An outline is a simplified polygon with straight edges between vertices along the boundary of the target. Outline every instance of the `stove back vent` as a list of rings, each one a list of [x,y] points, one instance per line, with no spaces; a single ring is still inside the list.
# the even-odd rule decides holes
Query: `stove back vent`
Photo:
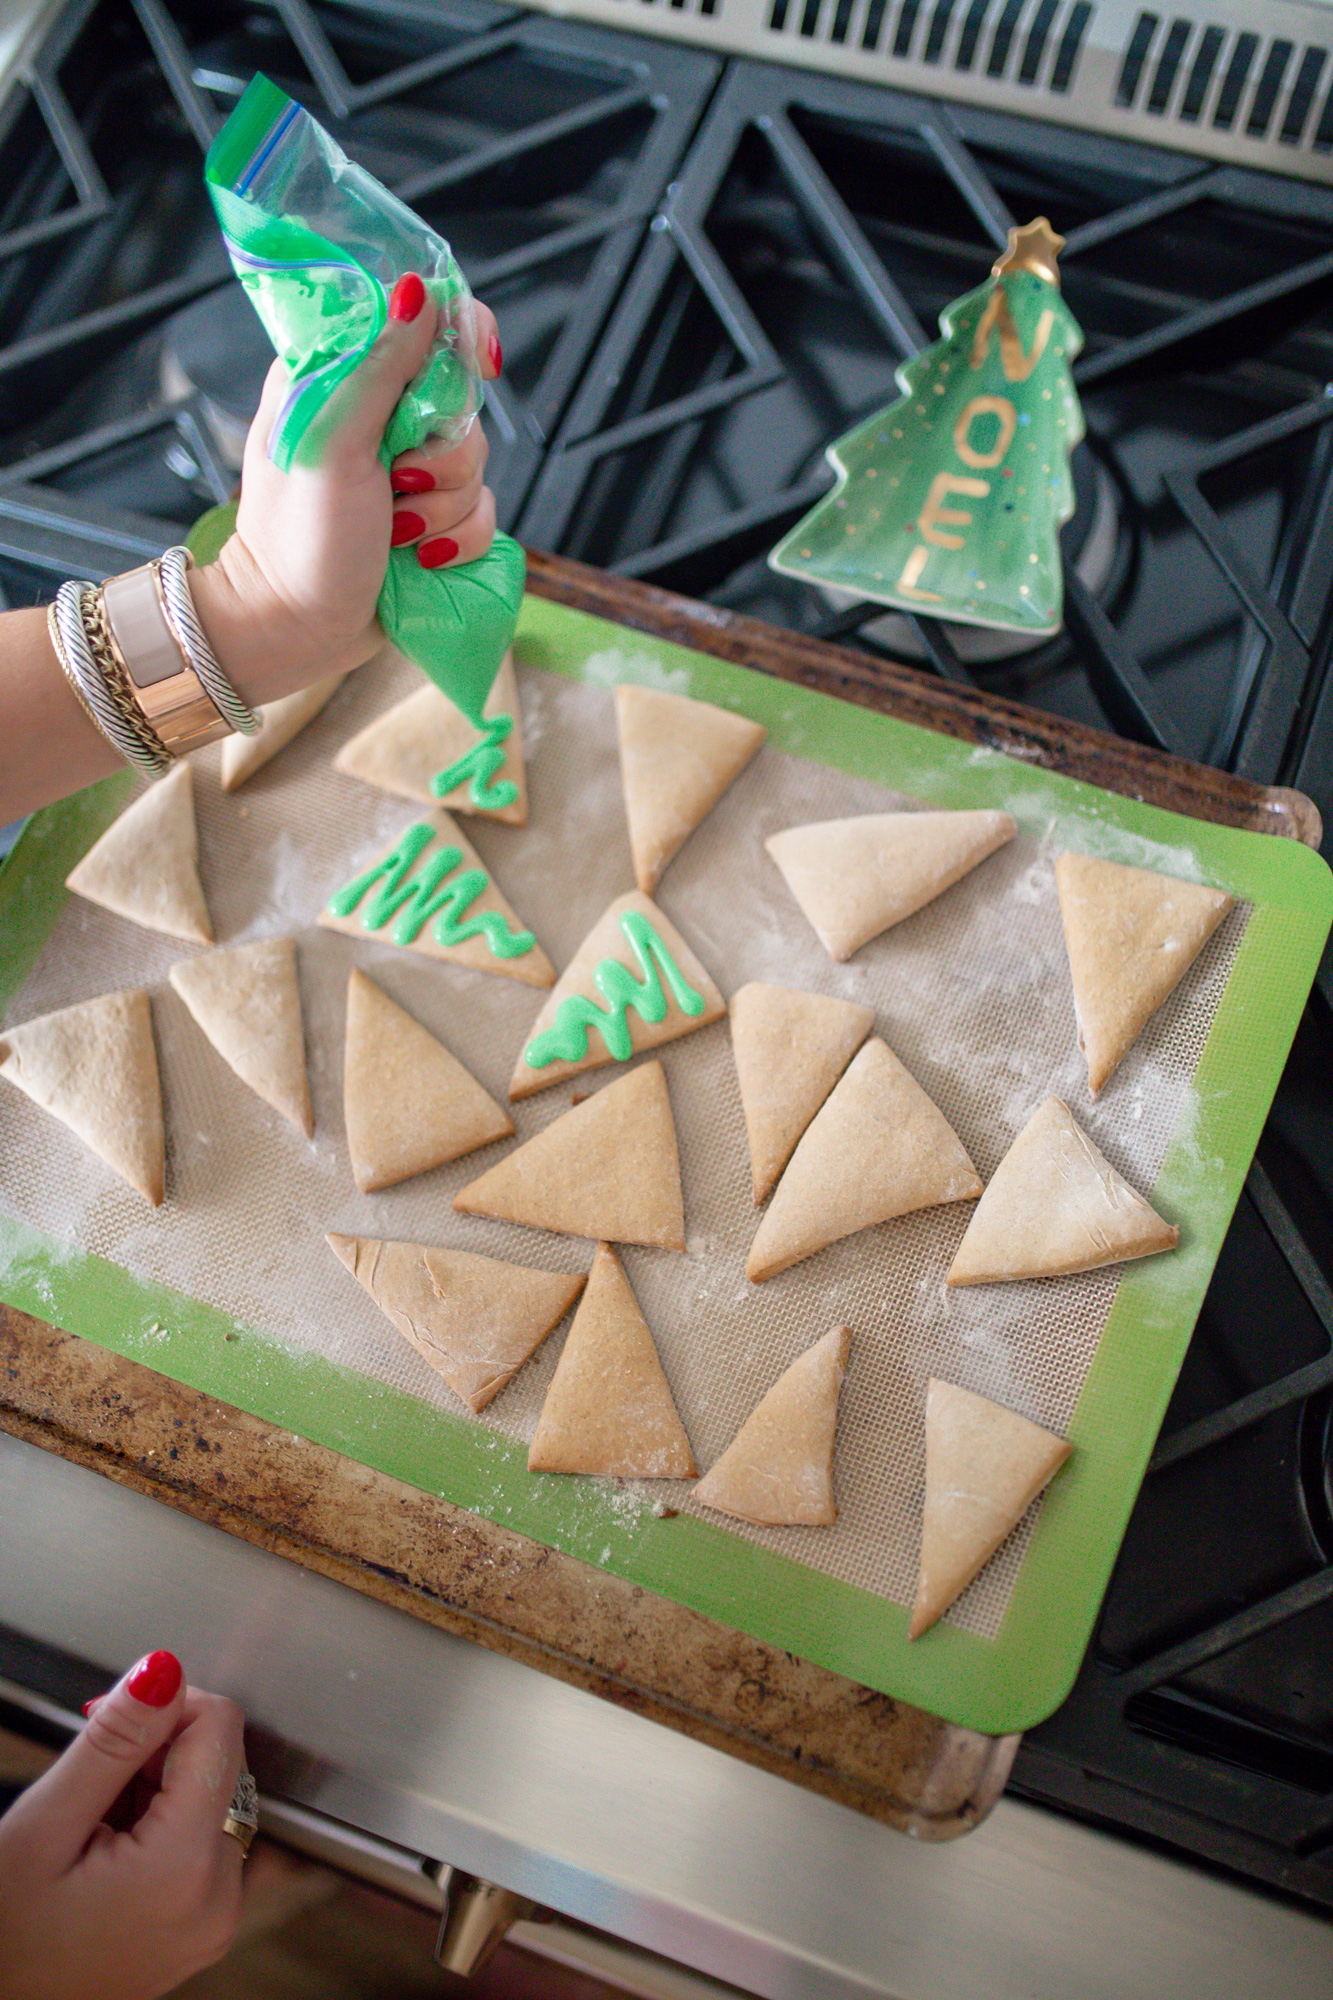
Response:
[[[1333,0],[1204,0],[1201,5],[1159,0],[1147,7],[1130,0],[535,0],[555,12],[722,50],[1034,117],[1325,183],[1333,183]]]

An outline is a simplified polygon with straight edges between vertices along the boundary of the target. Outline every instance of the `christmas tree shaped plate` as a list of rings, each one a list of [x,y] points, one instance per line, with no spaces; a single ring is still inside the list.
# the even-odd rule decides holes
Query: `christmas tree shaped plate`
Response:
[[[1074,509],[1068,457],[1085,430],[1069,367],[1082,345],[1082,335],[1061,297],[1055,257],[1063,242],[1043,219],[1010,234],[1010,245],[986,284],[950,305],[941,318],[942,339],[895,372],[901,400],[872,414],[826,450],[838,484],[771,552],[773,569],[838,592],[953,621],[1042,635],[1060,628],[1062,600],[1058,530]]]
[[[543,1000],[531,986],[318,924],[326,900],[384,854],[418,808],[331,768],[337,745],[413,686],[413,669],[388,659],[355,676],[238,801],[220,790],[207,752],[197,767],[201,867],[220,939],[294,934],[316,1117],[312,1143],[229,1073],[176,998],[168,977],[181,945],[65,896],[64,878],[126,796],[121,780],[37,816],[0,877],[0,1004],[9,1025],[116,988],[149,993],[168,1116],[167,1200],[151,1212],[63,1127],[0,1078],[0,1299],[706,1617],[899,1699],[989,1733],[1025,1727],[1056,1706],[1075,1674],[1330,923],[1333,877],[1301,844],[1184,817],[714,657],[728,634],[698,620],[698,651],[667,639],[684,621],[641,593],[620,625],[529,595],[514,648],[523,709],[536,723],[530,827],[469,823],[479,852],[563,969],[596,919],[634,881],[611,688],[626,681],[692,697],[763,723],[769,739],[671,861],[660,907],[728,997],[752,980],[869,1005],[879,1035],[944,1116],[987,1181],[1036,1106],[1058,1094],[1119,1173],[1182,1233],[1177,1251],[1082,1276],[957,1290],[943,1284],[973,1207],[962,1201],[862,1229],[754,1287],[744,1275],[759,1219],[730,1035],[724,1019],[659,1046],[683,1181],[686,1248],[619,1252],[700,1468],[711,1467],[791,1362],[839,1324],[851,1329],[832,1474],[839,1515],[833,1526],[771,1528],[704,1514],[682,1480],[623,1485],[527,1470],[527,1448],[564,1342],[557,1328],[476,1418],[327,1251],[326,1233],[419,1243],[571,1276],[588,1270],[590,1243],[454,1210],[452,1197],[509,1151],[476,1153],[374,1194],[357,1189],[343,1135],[342,1060],[349,969],[359,967],[499,1100]],[[1053,864],[1064,847],[1218,885],[1239,901],[1093,1104],[1077,1039]],[[1019,833],[961,881],[839,965],[829,959],[763,845],[780,828],[911,805],[1012,812]],[[1071,1456],[1029,1517],[931,1630],[910,1641],[925,1470],[924,1411],[932,1377],[988,1398],[1071,1442]],[[517,1148],[569,1113],[569,1084],[512,1104]],[[591,1101],[627,1071],[611,1063],[579,1080]]]

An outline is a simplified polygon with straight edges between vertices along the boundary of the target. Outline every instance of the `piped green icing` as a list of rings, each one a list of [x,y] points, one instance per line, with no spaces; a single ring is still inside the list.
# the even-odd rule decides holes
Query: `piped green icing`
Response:
[[[503,745],[511,734],[514,724],[513,716],[499,714],[485,721],[483,737],[460,758],[431,779],[431,790],[437,798],[444,798],[470,777],[469,799],[478,809],[501,810],[515,802],[519,788],[511,781],[490,782],[504,763]]]
[[[609,1004],[605,1011],[583,995],[570,995],[561,1002],[551,1027],[531,1040],[522,1058],[530,1068],[540,1068],[554,1061],[576,1062],[586,1057],[589,1029],[595,1029],[601,1036],[612,1059],[626,1061],[632,1053],[632,1039],[626,1016],[631,1006],[647,1025],[661,1022],[668,1008],[658,967],[681,1010],[692,1017],[704,1012],[705,998],[689,985],[651,924],[636,910],[625,910],[618,921],[644,975],[642,984],[635,980],[633,972],[612,957],[601,960],[594,971],[594,982]]]
[[[430,824],[422,822],[410,827],[391,851],[329,900],[332,914],[346,918],[369,896],[360,919],[365,930],[380,930],[396,916],[391,940],[400,947],[409,947],[432,918],[432,935],[442,948],[461,944],[474,935],[483,935],[493,955],[508,960],[531,951],[536,941],[531,931],[513,932],[501,914],[488,910],[468,918],[466,912],[487,887],[491,878],[480,868],[466,869],[451,882],[445,881],[465,858],[460,847],[447,846],[431,857],[414,880],[412,872],[422,854],[437,834]]]

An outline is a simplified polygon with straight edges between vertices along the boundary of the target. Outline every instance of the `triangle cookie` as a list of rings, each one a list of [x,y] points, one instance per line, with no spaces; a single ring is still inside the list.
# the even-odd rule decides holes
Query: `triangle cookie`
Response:
[[[1180,1230],[1169,1224],[1115,1171],[1060,1100],[1052,1097],[1041,1106],[1018,1135],[993,1176],[970,1221],[945,1282],[954,1286],[1073,1274],[1175,1248]]]
[[[1154,872],[1066,851],[1056,859],[1055,873],[1072,979],[1079,1045],[1088,1062],[1090,1094],[1095,1098],[1147,1023],[1182,978],[1235,901],[1228,893]]]
[[[838,1518],[831,1475],[839,1399],[851,1339],[847,1327],[835,1327],[804,1353],[783,1374],[754,1409],[721,1457],[694,1489],[694,1499],[707,1507],[760,1526],[829,1526]]]
[[[662,912],[643,892],[631,891],[615,900],[583,941],[544,1004],[516,1065],[508,1095],[516,1101],[589,1069],[628,1057],[694,1031],[725,1015],[726,1004],[708,972]]]
[[[140,992],[119,992],[93,999],[0,1032],[0,1077],[6,1078],[73,1131],[82,1142],[155,1207],[164,1196],[164,1133],[161,1092],[148,997]]]
[[[764,843],[826,949],[836,961],[847,960],[862,944],[921,909],[1016,835],[1016,822],[1008,813],[990,810],[930,811],[868,815],[792,828],[772,836]]]
[[[604,1242],[598,1245],[587,1286],[568,1334],[530,1446],[528,1470],[638,1479],[692,1478],[698,1469],[649,1329],[615,1251]]]
[[[483,814],[509,824],[527,824],[527,792],[517,685],[511,653],[506,653],[483,711],[486,720],[507,716],[513,725],[503,739],[491,742],[430,682],[382,714],[345,743],[334,758],[334,769],[387,791],[454,812]],[[489,745],[470,772],[441,799],[432,788],[432,780],[484,745]],[[486,803],[488,794],[494,794],[498,803]]]
[[[197,869],[198,847],[190,761],[181,760],[162,778],[130,803],[67,877],[66,888],[88,900],[149,929],[200,943],[213,943],[214,931]]]
[[[288,936],[225,949],[177,963],[170,968],[171,983],[208,1039],[249,1088],[310,1138],[315,1128],[307,1078],[301,1007],[294,941]]]
[[[344,1113],[353,1173],[361,1192],[374,1192],[434,1168],[515,1131],[514,1123],[449,1050],[356,968],[349,975],[344,1074]]]
[[[326,705],[346,677],[339,672],[259,709],[261,727],[254,735],[233,734],[222,740],[219,771],[222,790],[232,792],[286,747]]]
[[[801,1138],[756,1234],[747,1261],[747,1274],[753,1282],[762,1282],[840,1238],[915,1210],[979,1196],[983,1185],[962,1144],[938,1108],[881,1039],[873,1038],[861,1049]]]
[[[637,885],[644,894],[652,896],[667,864],[762,746],[768,733],[762,725],[711,704],[633,684],[622,684],[614,689],[622,780]]]
[[[570,1275],[519,1267],[484,1256],[409,1243],[329,1233],[327,1242],[394,1326],[476,1414],[500,1392],[568,1310],[586,1282],[583,1272]]]
[[[908,1637],[915,1639],[942,1615],[990,1560],[1070,1453],[1068,1443],[1021,1416],[974,1393],[933,1378],[929,1381],[926,1409],[926,1476],[919,1577]]]
[[[731,1035],[750,1150],[755,1205],[763,1203],[786,1165],[799,1138],[870,1031],[874,1018],[872,1008],[831,996],[751,982],[734,995],[730,1004]]]
[[[455,1210],[594,1239],[682,1250],[685,1246],[683,1207],[677,1140],[661,1062],[652,1061],[630,1072],[571,1109],[454,1196]]]
[[[361,939],[373,937],[431,957],[541,987],[553,985],[555,970],[532,934],[524,926],[472,846],[448,814],[436,812],[409,827],[389,851],[333,896],[317,920],[321,925]]]

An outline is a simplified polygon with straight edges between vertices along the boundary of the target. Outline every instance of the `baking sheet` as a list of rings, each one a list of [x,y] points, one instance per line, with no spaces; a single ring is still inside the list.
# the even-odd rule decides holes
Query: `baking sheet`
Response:
[[[0,1239],[0,1293],[49,1318],[792,1650],[977,1728],[1016,1728],[1053,1706],[1073,1672],[1328,925],[1328,871],[1301,848],[1178,819],[530,599],[517,648],[533,800],[528,830],[463,822],[511,900],[559,966],[631,874],[621,803],[610,686],[631,678],[744,708],[770,725],[770,742],[665,875],[659,899],[728,994],[751,977],[849,995],[876,1006],[877,1027],[949,1117],[986,1177],[1036,1104],[1060,1093],[1108,1155],[1183,1231],[1174,1256],[1072,1280],[946,1294],[941,1281],[971,1207],[931,1211],[852,1238],[759,1288],[743,1278],[756,1218],[727,1030],[721,1023],[662,1051],[682,1146],[687,1253],[623,1252],[702,1466],[709,1464],[793,1354],[843,1319],[854,1333],[836,1460],[841,1517],[834,1530],[763,1531],[691,1516],[687,1489],[531,1478],[524,1451],[564,1336],[558,1331],[477,1425],[379,1314],[321,1242],[326,1228],[454,1245],[553,1268],[585,1268],[587,1245],[452,1213],[451,1194],[500,1154],[493,1148],[373,1198],[355,1192],[341,1131],[340,1076],[346,970],[358,963],[453,1048],[499,1098],[541,999],[532,989],[315,929],[318,907],[416,816],[413,807],[330,772],[333,749],[415,682],[400,661],[357,675],[290,751],[228,799],[202,759],[198,789],[204,875],[223,944],[286,930],[297,935],[318,1132],[310,1147],[231,1077],[166,984],[167,967],[188,950],[57,893],[69,856],[88,844],[88,802],[42,816],[0,884],[10,1021],[130,982],[152,991],[171,1135],[168,1206],[154,1215],[16,1092],[0,1092],[0,1207],[17,1220]],[[1225,885],[1243,900],[1094,1107],[1077,1051],[1051,863],[1065,844]],[[982,1391],[1071,1436],[1076,1455],[1045,1501],[936,1631],[909,1647],[903,1633],[915,1575],[924,1380],[933,1371]],[[946,896],[838,968],[822,952],[761,845],[776,827],[918,800],[1006,806],[1021,818],[1020,838]],[[520,1139],[568,1107],[567,1086],[517,1107]]]

